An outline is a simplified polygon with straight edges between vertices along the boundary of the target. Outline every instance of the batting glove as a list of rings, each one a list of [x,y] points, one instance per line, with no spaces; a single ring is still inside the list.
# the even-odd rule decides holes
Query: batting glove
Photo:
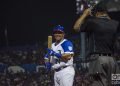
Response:
[[[49,53],[45,54],[44,59],[48,59],[49,58],[49,54],[47,54]]]
[[[45,69],[46,67],[47,71],[50,71],[51,69],[51,63],[50,62],[46,62],[45,65]]]
[[[62,56],[62,54],[58,53],[57,53],[51,49],[49,47],[47,50],[50,55],[52,56],[56,56],[57,58],[61,58]]]

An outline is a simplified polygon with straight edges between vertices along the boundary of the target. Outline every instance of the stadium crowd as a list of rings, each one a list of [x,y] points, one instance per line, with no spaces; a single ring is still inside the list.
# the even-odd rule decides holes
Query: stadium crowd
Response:
[[[46,72],[44,64],[44,60],[43,57],[45,54],[45,46],[33,45],[29,45],[25,46],[16,46],[4,48],[2,49],[1,47],[0,52],[0,86],[54,86],[53,83],[53,77],[54,71]],[[80,52],[79,48],[77,44],[80,42],[74,39],[73,40],[74,44],[76,44],[75,47],[75,63],[75,67],[76,73],[74,81],[74,86],[82,86],[83,84],[83,83],[87,84],[91,83],[87,81],[87,67],[86,69],[82,68],[82,66],[77,57],[79,58],[79,54],[78,53]],[[78,63],[77,61],[78,59]]]

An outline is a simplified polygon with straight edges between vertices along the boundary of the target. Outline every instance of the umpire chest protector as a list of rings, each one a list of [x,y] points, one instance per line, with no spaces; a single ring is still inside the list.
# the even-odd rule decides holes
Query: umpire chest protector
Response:
[[[114,39],[117,29],[118,25],[118,22],[114,20],[106,19],[108,18],[103,18],[89,17],[89,19],[88,17],[82,26],[81,26],[80,30],[81,30],[80,34],[81,38],[80,37],[81,43],[81,54],[84,56],[82,57],[86,56],[84,57],[91,55],[89,54],[97,53],[101,53],[112,54]]]

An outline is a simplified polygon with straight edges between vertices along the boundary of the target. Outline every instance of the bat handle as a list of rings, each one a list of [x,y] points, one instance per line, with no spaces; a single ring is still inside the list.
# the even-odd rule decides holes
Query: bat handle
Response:
[[[45,63],[50,62],[49,59],[45,59]]]
[[[45,58],[45,63],[48,62],[50,62],[50,57],[49,59],[50,55],[48,53],[48,58]]]

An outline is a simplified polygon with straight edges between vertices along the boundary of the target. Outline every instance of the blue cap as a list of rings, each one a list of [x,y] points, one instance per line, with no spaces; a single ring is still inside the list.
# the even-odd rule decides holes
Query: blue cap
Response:
[[[54,26],[53,33],[57,32],[61,32],[64,33],[64,27],[60,25],[57,25],[55,28]]]

